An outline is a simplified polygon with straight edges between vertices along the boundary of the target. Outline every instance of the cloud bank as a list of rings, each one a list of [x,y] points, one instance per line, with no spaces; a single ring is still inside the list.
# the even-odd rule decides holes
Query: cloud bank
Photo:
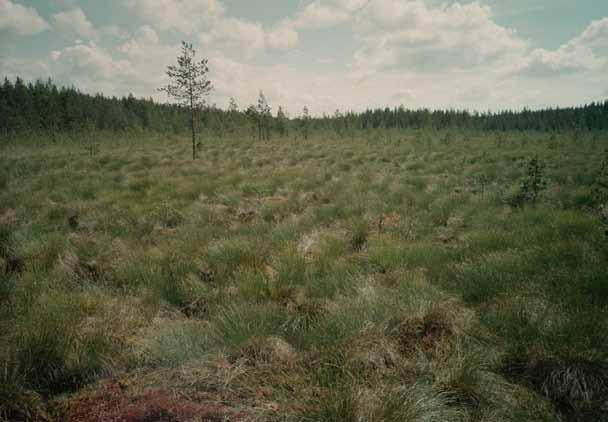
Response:
[[[0,30],[6,30],[13,31],[20,35],[32,35],[44,31],[50,26],[38,13],[35,9],[23,6],[17,3],[14,3],[9,0],[0,0]]]
[[[602,99],[608,87],[608,16],[593,21],[577,36],[555,49],[540,48],[519,35],[516,30],[498,24],[490,6],[477,1],[439,3],[431,0],[315,0],[305,2],[291,14],[269,24],[231,15],[221,0],[121,0],[123,9],[132,16],[136,24],[135,29],[96,25],[86,14],[86,8],[72,6],[44,18],[37,11],[10,0],[0,0],[0,30],[18,37],[32,37],[52,27],[65,41],[65,45],[42,56],[16,56],[0,58],[0,73],[30,78],[51,76],[91,92],[124,95],[130,92],[162,100],[155,88],[164,84],[164,71],[179,53],[178,39],[189,39],[210,62],[212,78],[216,89],[211,100],[225,107],[229,97],[235,97],[242,106],[253,103],[261,88],[277,110],[279,103],[295,115],[306,105],[315,113],[332,113],[336,108],[360,110],[370,107],[396,106],[441,108],[450,107],[483,110],[572,104]],[[341,60],[307,51],[314,36],[319,33],[328,34],[327,42],[332,44],[331,34],[347,34],[348,40],[339,45],[346,53]],[[106,34],[114,34],[119,43],[104,42]]]

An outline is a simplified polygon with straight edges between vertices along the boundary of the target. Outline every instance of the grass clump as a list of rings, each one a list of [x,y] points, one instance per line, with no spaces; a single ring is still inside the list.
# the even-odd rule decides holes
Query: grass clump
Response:
[[[12,368],[22,379],[26,387],[47,396],[60,392],[72,390],[79,387],[108,370],[111,345],[102,327],[92,327],[88,329],[82,327],[83,309],[65,295],[54,295],[39,300],[25,313],[18,315],[14,328],[10,332],[8,339],[11,343],[8,353]]]

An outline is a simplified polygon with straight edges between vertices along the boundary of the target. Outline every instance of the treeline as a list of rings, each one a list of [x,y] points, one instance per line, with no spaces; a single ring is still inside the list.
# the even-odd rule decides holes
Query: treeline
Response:
[[[131,95],[122,98],[108,97],[98,94],[94,96],[85,94],[73,87],[57,87],[51,80],[26,83],[18,77],[14,83],[5,78],[0,90],[0,133],[7,134],[42,131],[51,133],[69,131],[104,130],[123,131],[129,129],[146,129],[158,131],[176,130],[184,126],[185,118],[184,113],[175,106],[158,104],[149,99],[136,99]]]
[[[200,115],[199,122],[202,127],[216,137],[236,135],[267,139],[273,134],[283,137],[290,135],[308,137],[309,131],[330,130],[340,135],[346,135],[355,131],[383,128],[392,129],[459,129],[505,131],[529,130],[544,131],[583,130],[608,130],[608,101],[579,107],[549,109],[534,111],[529,110],[480,113],[450,110],[410,110],[403,107],[370,110],[360,113],[336,111],[333,115],[311,117],[306,106],[300,116],[287,116],[279,106],[275,114],[261,92],[258,105],[240,110],[233,99],[228,110],[222,110],[214,106],[207,107]],[[13,82],[6,77],[0,87],[0,135],[17,135],[34,132],[52,133],[104,130],[116,131],[143,130],[162,132],[180,132],[188,128],[188,112],[176,105],[155,103],[152,99],[137,99],[131,95],[120,98],[84,94],[74,87],[59,87],[50,80],[27,83],[18,78]]]
[[[575,130],[608,130],[608,100],[603,103],[592,103],[581,107],[559,108],[553,108],[534,111],[526,109],[517,112],[509,111],[480,113],[475,112],[448,110],[408,110],[402,107],[391,109],[387,108],[383,109],[368,110],[363,113],[347,116],[348,120],[353,120],[360,128],[429,128],[442,129],[457,128],[500,131],[514,131],[525,130],[548,131]],[[332,116],[329,120],[335,121],[337,116]]]

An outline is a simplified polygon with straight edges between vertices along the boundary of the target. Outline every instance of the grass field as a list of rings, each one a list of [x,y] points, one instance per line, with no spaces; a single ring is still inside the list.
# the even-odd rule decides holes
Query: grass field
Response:
[[[188,139],[150,136],[134,140],[106,139],[94,153],[79,145],[8,146],[0,150],[0,420],[244,421],[608,421],[608,205],[608,140],[605,135],[480,134],[377,131],[351,140],[318,135],[307,142],[231,140],[204,143],[199,161],[189,160]]]

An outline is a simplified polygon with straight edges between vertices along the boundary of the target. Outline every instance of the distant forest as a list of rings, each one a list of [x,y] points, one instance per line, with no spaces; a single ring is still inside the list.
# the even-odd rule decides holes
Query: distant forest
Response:
[[[36,132],[53,133],[101,130],[118,131],[134,130],[164,132],[180,132],[188,128],[188,112],[176,105],[155,103],[152,99],[137,99],[131,95],[121,98],[84,94],[74,87],[58,87],[52,80],[27,83],[18,77],[14,82],[6,78],[0,86],[0,136],[10,136]],[[337,111],[333,114],[310,118],[298,116],[288,118],[282,113],[268,116],[269,126],[283,136],[305,124],[316,130],[328,129],[343,133],[350,131],[380,128],[459,129],[502,131],[534,130],[541,131],[584,130],[591,131],[608,129],[608,101],[578,107],[515,111],[489,112],[482,113],[452,110],[410,110],[403,107],[368,110],[360,113]],[[200,122],[205,129],[218,136],[245,131],[255,134],[255,117],[248,113],[246,105],[239,110],[234,103],[230,110],[223,110],[213,106],[206,107],[200,114]]]

